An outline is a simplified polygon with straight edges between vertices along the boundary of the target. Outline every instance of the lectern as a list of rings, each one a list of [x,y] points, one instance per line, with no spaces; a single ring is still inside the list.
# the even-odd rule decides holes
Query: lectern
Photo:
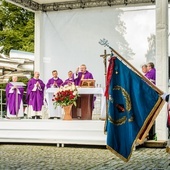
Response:
[[[76,102],[76,107],[73,107],[72,112],[72,118],[78,118],[82,120],[92,120],[92,113],[94,106],[94,95],[92,94],[81,94],[78,98]],[[95,86],[95,80],[91,79],[82,79],[80,83],[80,88],[94,88]]]

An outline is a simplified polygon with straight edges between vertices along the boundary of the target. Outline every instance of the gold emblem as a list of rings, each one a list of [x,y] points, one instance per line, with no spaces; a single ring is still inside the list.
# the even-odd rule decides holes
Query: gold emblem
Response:
[[[119,87],[118,85],[114,87],[113,90],[117,90],[121,91],[123,96],[124,96],[126,105],[125,110],[129,112],[130,112],[131,108],[131,101],[130,97],[128,93],[125,89],[120,86]],[[128,119],[128,122],[133,122],[134,118],[132,115],[129,119],[125,116],[124,116],[121,118],[117,120],[115,120],[110,116],[109,115],[108,120],[115,125],[120,125],[124,124]],[[109,96],[109,101],[112,103],[114,103],[114,100],[110,94]]]

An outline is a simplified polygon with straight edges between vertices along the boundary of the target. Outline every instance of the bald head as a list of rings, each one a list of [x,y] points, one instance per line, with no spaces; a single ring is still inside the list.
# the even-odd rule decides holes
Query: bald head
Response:
[[[34,77],[35,79],[39,79],[40,73],[37,71],[34,72]]]
[[[18,78],[17,76],[12,76],[12,80],[13,82],[17,82]]]
[[[87,72],[86,71],[86,65],[84,64],[83,63],[80,67],[80,71],[83,73]]]

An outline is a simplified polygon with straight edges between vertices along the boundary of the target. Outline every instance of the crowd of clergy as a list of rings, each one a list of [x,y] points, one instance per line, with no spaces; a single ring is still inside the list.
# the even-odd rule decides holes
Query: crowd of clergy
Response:
[[[79,86],[82,79],[93,79],[93,75],[88,71],[85,64],[82,64],[81,66],[77,68],[76,72],[74,73],[71,71],[68,72],[68,78],[64,81],[60,78],[59,78],[57,70],[53,70],[52,72],[52,76],[48,81],[46,84],[40,78],[40,73],[36,71],[34,73],[34,77],[29,80],[27,84],[26,95],[26,105],[27,103],[26,112],[23,106],[23,102],[24,88],[22,85],[18,85],[13,82],[17,82],[17,76],[13,76],[12,78],[12,82],[9,82],[6,86],[6,100],[7,118],[17,117],[23,117],[25,112],[26,113],[28,118],[35,119],[41,119],[42,117],[43,111],[42,111],[45,101],[47,102],[45,99],[45,90],[51,88],[58,88],[61,86],[74,84],[77,86]],[[145,76],[153,83],[155,84],[156,82],[156,71],[153,63],[149,62],[148,64],[144,64],[142,67],[142,71]],[[60,113],[57,117],[58,118],[62,117]],[[61,112],[61,108],[59,108],[58,112]],[[49,114],[48,118],[51,118],[51,115]],[[80,116],[82,115],[78,113],[76,113]],[[53,101],[47,101],[51,103]],[[52,115],[53,119],[55,115]]]
[[[77,68],[76,72],[74,73],[71,71],[68,72],[68,77],[64,82],[60,77],[59,79],[57,70],[53,70],[52,72],[52,76],[48,81],[46,84],[39,78],[41,74],[37,71],[34,72],[34,76],[28,81],[27,86],[26,93],[27,113],[26,113],[28,118],[35,119],[41,119],[42,117],[42,110],[44,103],[44,95],[45,89],[52,88],[59,88],[60,86],[69,85],[74,83],[77,86],[79,86],[82,79],[93,79],[93,75],[88,71],[87,72],[86,66],[87,65],[83,64],[81,66]],[[24,87],[20,85],[18,85],[14,83],[13,82],[17,82],[17,76],[13,76],[12,78],[12,82],[11,82],[9,82],[6,86],[6,94],[7,118],[17,117],[24,117],[23,102]]]

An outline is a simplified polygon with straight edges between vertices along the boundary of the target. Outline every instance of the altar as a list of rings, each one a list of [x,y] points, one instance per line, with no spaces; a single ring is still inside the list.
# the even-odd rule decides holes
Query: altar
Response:
[[[96,95],[100,96],[100,101],[101,99],[100,106],[100,116],[101,114],[100,118],[102,119],[105,119],[106,115],[106,100],[104,95],[104,91],[103,88],[85,88],[79,87],[81,88],[77,88],[80,95],[84,95],[89,94]],[[53,95],[56,91],[56,88],[48,88],[46,91],[46,98],[48,110],[49,117],[60,117],[61,119],[62,115],[62,111],[63,112],[61,107],[59,106],[58,105],[56,109],[55,109],[52,101]],[[95,105],[94,106],[95,108]]]

